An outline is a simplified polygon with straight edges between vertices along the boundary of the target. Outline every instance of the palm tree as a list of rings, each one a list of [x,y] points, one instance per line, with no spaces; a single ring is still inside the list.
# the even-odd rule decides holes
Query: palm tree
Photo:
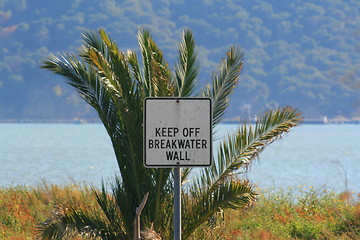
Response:
[[[242,54],[238,46],[231,47],[220,64],[218,73],[212,75],[212,84],[198,91],[197,80],[199,69],[193,36],[190,30],[184,30],[179,48],[179,58],[173,73],[148,31],[140,30],[138,34],[138,40],[142,62],[138,61],[137,53],[129,50],[125,52],[119,50],[117,45],[102,29],[98,33],[92,32],[83,34],[83,44],[77,55],[72,53],[52,55],[43,63],[42,67],[66,78],[68,83],[74,87],[83,99],[96,110],[111,139],[119,168],[120,174],[115,180],[110,195],[104,185],[100,191],[93,188],[92,192],[100,207],[100,212],[95,208],[85,209],[79,206],[66,206],[56,209],[50,219],[40,225],[38,230],[43,239],[62,239],[73,234],[81,234],[88,237],[104,239],[133,239],[135,212],[145,194],[149,193],[148,200],[141,216],[143,225],[153,229],[165,239],[172,238],[173,176],[172,169],[164,168],[160,169],[144,168],[143,163],[143,101],[145,97],[175,96],[180,97],[202,96],[213,98],[213,128],[220,123],[227,107],[230,94],[237,83],[243,65]],[[183,239],[189,238],[194,231],[221,209],[242,209],[253,203],[257,195],[252,184],[239,178],[238,173],[245,170],[266,146],[282,136],[301,121],[300,113],[296,109],[285,107],[264,114],[254,126],[247,124],[241,125],[237,132],[222,140],[211,168],[203,168],[199,174],[192,174],[193,168],[182,169],[182,195]]]

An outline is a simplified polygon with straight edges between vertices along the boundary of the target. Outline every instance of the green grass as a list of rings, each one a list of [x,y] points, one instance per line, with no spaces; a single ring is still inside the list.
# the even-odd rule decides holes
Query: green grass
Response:
[[[360,207],[359,196],[354,193],[337,194],[325,191],[317,191],[310,187],[301,186],[296,188],[259,190],[260,194],[259,199],[256,203],[245,211],[226,211],[211,219],[205,224],[192,236],[191,240],[200,239],[257,239],[262,240],[277,239],[360,239]],[[44,184],[38,187],[28,187],[0,188],[0,239],[10,239],[14,240],[35,239],[34,229],[37,224],[47,219],[56,205],[61,204],[79,204],[83,206],[96,205],[88,188],[75,185],[61,187],[54,185],[49,186]]]

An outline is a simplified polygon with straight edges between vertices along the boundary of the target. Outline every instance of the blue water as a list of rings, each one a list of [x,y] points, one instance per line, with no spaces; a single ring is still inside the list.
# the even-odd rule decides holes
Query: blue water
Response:
[[[63,184],[82,183],[100,185],[102,179],[109,182],[117,172],[117,165],[109,137],[101,124],[0,124],[0,186],[29,185],[36,185],[44,181],[56,184]],[[260,156],[260,161],[254,163],[249,173],[244,176],[260,187],[296,187],[300,185],[322,189],[330,189],[339,192],[346,190],[360,192],[360,125],[303,125],[295,128],[281,140],[270,145]],[[221,125],[218,132],[219,137],[235,130],[237,125]]]

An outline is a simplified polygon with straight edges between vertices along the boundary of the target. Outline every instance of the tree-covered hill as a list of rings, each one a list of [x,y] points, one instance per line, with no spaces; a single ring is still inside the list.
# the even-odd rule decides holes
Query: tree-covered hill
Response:
[[[228,117],[233,117],[238,115],[251,116],[264,109],[284,105],[291,105],[299,108],[307,118],[333,117],[339,115],[350,117],[360,116],[360,91],[358,86],[360,81],[360,0],[317,0],[272,1],[258,0],[253,1],[237,0],[203,0],[199,1],[171,0],[130,0],[126,1],[104,0],[68,0],[64,1],[22,0],[0,0],[0,119],[50,119],[95,118],[95,114],[78,98],[76,93],[56,77],[39,68],[40,63],[50,52],[67,51],[75,51],[81,44],[81,33],[102,28],[109,32],[122,48],[137,50],[136,33],[140,27],[148,28],[172,65],[175,61],[181,31],[185,28],[193,29],[201,62],[201,81],[208,82],[218,63],[217,59],[221,58],[229,46],[235,44],[241,45],[244,51],[245,67],[238,87],[233,95],[231,107]]]

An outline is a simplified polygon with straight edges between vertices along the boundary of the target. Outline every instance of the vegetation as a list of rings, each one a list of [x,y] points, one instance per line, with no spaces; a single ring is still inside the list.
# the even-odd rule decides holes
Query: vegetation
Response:
[[[212,85],[198,91],[197,84],[198,63],[194,40],[191,31],[185,29],[179,48],[179,58],[174,71],[171,71],[161,52],[148,31],[140,30],[138,36],[142,64],[140,64],[136,52],[128,50],[126,53],[118,49],[117,44],[102,30],[97,33],[84,33],[84,43],[77,56],[71,53],[65,53],[59,56],[52,55],[41,66],[65,77],[70,85],[74,87],[83,99],[96,110],[111,139],[121,175],[116,179],[110,196],[104,186],[101,191],[91,190],[103,213],[90,209],[84,209],[73,206],[65,206],[40,226],[38,230],[44,239],[57,239],[77,233],[104,239],[133,239],[135,213],[144,196],[149,192],[149,198],[142,214],[143,231],[145,226],[156,232],[164,239],[170,239],[172,235],[173,180],[172,169],[151,169],[143,167],[143,102],[145,97],[174,96],[180,97],[199,96],[210,97],[213,101],[213,128],[220,122],[228,105],[228,98],[237,83],[242,66],[242,56],[239,47],[231,47],[219,67],[219,73],[213,74]],[[266,146],[278,139],[301,121],[300,113],[295,109],[284,107],[267,113],[260,117],[254,126],[245,124],[239,128],[237,132],[222,141],[215,157],[211,168],[204,168],[197,174],[192,174],[193,168],[184,169],[182,177],[183,183],[183,239],[187,239],[200,225],[216,215],[222,209],[242,209],[252,204],[257,194],[251,183],[240,179],[236,174],[245,170]]]
[[[270,1],[199,1],[190,5],[185,1],[148,1],[80,0],[58,3],[36,0],[1,0],[0,8],[0,119],[8,118],[57,119],[80,117],[85,118],[95,118],[96,114],[84,105],[72,90],[49,75],[38,70],[39,61],[50,52],[59,51],[74,51],[79,44],[78,40],[81,33],[90,29],[104,28],[127,49],[135,49],[136,29],[140,26],[148,28],[157,38],[171,66],[176,61],[177,41],[184,27],[192,28],[199,44],[199,60],[203,67],[199,75],[200,82],[204,84],[209,82],[209,73],[214,70],[222,53],[233,43],[240,43],[246,51],[246,69],[232,99],[227,117],[232,117],[237,115],[252,116],[266,108],[273,108],[278,105],[290,104],[304,110],[304,116],[311,118],[315,117],[343,115],[347,117],[359,116],[359,71],[360,67],[359,40],[360,4],[358,0],[343,1],[339,0]]]
[[[360,206],[359,197],[352,193],[336,194],[332,192],[317,191],[309,187],[302,186],[290,189],[271,189],[259,190],[261,197],[254,205],[245,211],[226,210],[214,221],[208,221],[203,224],[191,235],[190,239],[225,239],[229,240],[252,239],[259,240],[282,239],[327,239],[331,240],[340,239],[360,239]],[[39,221],[50,215],[55,206],[64,205],[75,202],[78,206],[99,208],[88,188],[76,185],[59,187],[55,185],[50,186],[44,185],[36,187],[28,187],[0,188],[0,239],[9,240],[23,240],[36,238],[34,230]],[[72,239],[83,239],[79,236]]]
[[[307,240],[322,239],[359,239],[360,235],[360,207],[358,199],[355,194],[346,192],[339,194],[333,192],[321,191],[316,191],[312,187],[300,186],[296,188],[282,189],[266,189],[261,191],[261,197],[255,205],[244,213],[237,211],[228,211],[223,214],[223,219],[211,225],[208,224],[199,229],[192,239],[224,239],[228,240],[243,239],[259,239],[264,240],[277,239],[303,239]]]
[[[10,188],[0,188],[0,239],[15,239],[19,240],[26,239],[35,239],[35,232],[34,230],[38,223],[49,217],[50,213],[55,210],[58,205],[76,204],[80,206],[92,207],[95,203],[88,188],[77,186],[78,185],[65,186],[47,185],[45,182],[37,187],[27,187],[21,186]]]

